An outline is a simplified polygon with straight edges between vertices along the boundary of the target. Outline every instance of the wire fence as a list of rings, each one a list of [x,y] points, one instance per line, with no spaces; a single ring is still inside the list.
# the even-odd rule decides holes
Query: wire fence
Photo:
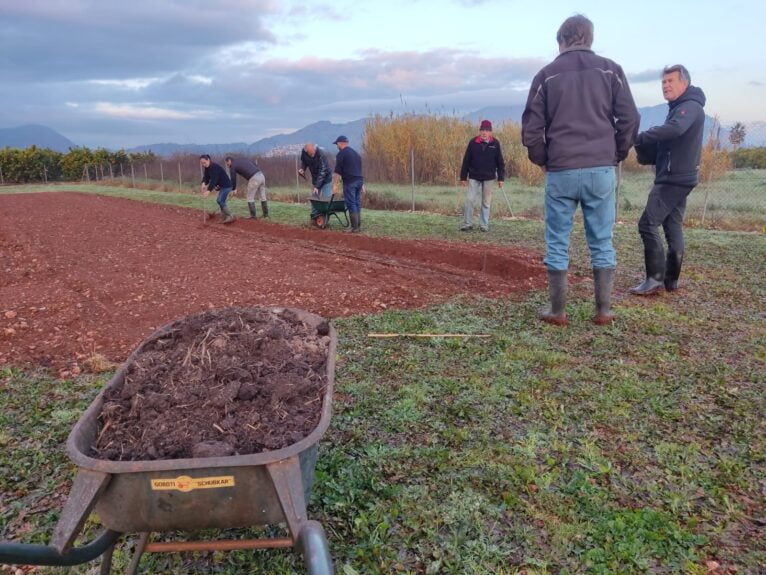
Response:
[[[712,228],[766,231],[766,146],[737,147],[721,146],[714,164],[702,170],[701,182],[687,198],[686,225]],[[423,182],[418,175],[418,156],[415,150],[404,150],[402,154],[409,169],[398,182],[367,180],[363,202],[365,208],[437,213],[456,216],[462,213],[466,192],[458,180],[458,166],[454,166],[454,182],[450,185],[435,185]],[[168,159],[155,157],[146,161],[92,163],[84,164],[78,181],[133,188],[182,193],[197,193],[202,178],[198,155],[179,155]],[[279,156],[255,158],[265,175],[271,200],[307,204],[311,191],[310,177],[303,179],[298,174],[300,162],[297,153]],[[543,185],[539,182],[530,183],[520,175],[511,173],[502,189],[496,187],[492,201],[492,217],[541,219],[543,215]],[[630,158],[619,170],[616,204],[618,220],[627,223],[638,221],[653,183],[653,168],[640,166]],[[43,161],[37,168],[35,181],[50,183],[74,178],[64,178],[61,170],[50,169]],[[364,156],[365,173],[371,174],[382,173],[374,158]],[[0,161],[0,184],[16,183],[4,171]],[[753,135],[753,140],[766,142],[766,133]],[[224,164],[223,157],[213,157],[213,161]]]

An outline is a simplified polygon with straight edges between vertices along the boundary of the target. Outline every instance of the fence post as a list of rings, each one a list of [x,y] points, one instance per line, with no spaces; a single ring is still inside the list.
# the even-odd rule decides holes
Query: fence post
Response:
[[[415,163],[414,146],[411,149],[411,190],[412,210],[413,214],[415,211]]]
[[[148,185],[148,178],[147,167],[146,163],[144,163],[144,165],[145,181]]]
[[[123,181],[124,184],[124,178],[125,180],[123,165],[124,164],[120,163],[120,172],[121,178]]]
[[[2,168],[0,165],[0,185],[4,185],[4,178],[2,170]]]
[[[161,183],[163,187],[163,191],[164,189],[164,178],[163,165],[161,161],[160,163],[160,167]]]
[[[132,188],[135,188],[135,181],[134,166],[131,161],[131,172]]]
[[[180,160],[178,163],[178,168],[179,188],[179,192],[182,192],[182,178]]]
[[[88,164],[85,164],[84,169],[86,177],[86,181],[89,183],[90,183],[89,166]]]
[[[114,176],[113,167],[111,163],[111,161],[109,165],[110,179],[112,184],[113,184]]]
[[[48,183],[47,172],[47,168],[44,164],[43,166],[44,178],[45,185],[46,184]]]
[[[299,190],[299,184],[298,163],[298,156],[296,153],[295,158],[295,168],[296,188],[296,192],[300,191]]]
[[[703,206],[703,210],[700,223],[700,226],[704,226],[705,219],[709,196],[710,189],[710,185],[712,181],[713,177],[714,166],[711,166],[710,172],[709,172],[707,180],[707,185],[705,191],[705,197]]]

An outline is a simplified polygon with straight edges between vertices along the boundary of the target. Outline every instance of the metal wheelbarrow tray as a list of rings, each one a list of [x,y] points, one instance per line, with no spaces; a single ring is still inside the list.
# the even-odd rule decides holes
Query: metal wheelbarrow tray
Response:
[[[328,228],[330,221],[330,216],[334,216],[342,227],[347,228],[350,224],[344,199],[333,194],[330,198],[319,198],[312,196],[310,199],[312,209],[312,213],[316,213],[317,226],[322,229]],[[343,216],[342,220],[339,214]]]
[[[121,385],[131,363],[149,342],[170,332],[182,319],[161,328],[140,345],[94,400],[71,431],[67,443],[68,455],[79,469],[49,546],[0,543],[0,563],[68,565],[89,561],[104,553],[101,572],[109,573],[113,546],[122,533],[142,533],[128,572],[135,573],[142,553],[164,551],[217,550],[297,547],[301,549],[310,575],[333,574],[332,562],[322,525],[307,518],[306,502],[312,487],[319,440],[330,425],[337,333],[330,325],[326,381],[320,420],[316,428],[305,438],[282,449],[255,454],[218,457],[141,461],[115,461],[96,459],[87,455],[97,436],[99,419],[105,390]],[[268,539],[150,543],[150,533],[174,530],[191,531],[209,528],[231,528],[284,523],[288,526],[290,538]],[[83,548],[75,549],[71,547],[93,509],[107,530],[99,539]],[[305,311],[291,309],[308,326],[317,326],[325,319]],[[276,313],[286,308],[268,308]]]

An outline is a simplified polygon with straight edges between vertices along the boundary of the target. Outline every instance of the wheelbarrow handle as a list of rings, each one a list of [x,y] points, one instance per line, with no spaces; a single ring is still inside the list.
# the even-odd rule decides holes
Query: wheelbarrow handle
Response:
[[[310,520],[305,523],[300,532],[299,542],[307,569],[308,575],[335,575],[333,564],[324,530],[322,526],[319,522]]]
[[[85,563],[96,559],[116,543],[122,534],[115,531],[105,530],[98,538],[83,547],[72,548],[62,555],[54,546],[35,544],[27,544],[8,542],[0,542],[0,564],[42,565],[53,566],[70,566]]]

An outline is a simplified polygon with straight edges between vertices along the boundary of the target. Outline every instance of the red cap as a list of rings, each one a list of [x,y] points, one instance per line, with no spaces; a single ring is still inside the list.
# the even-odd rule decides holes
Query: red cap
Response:
[[[483,130],[492,131],[492,123],[488,120],[482,120],[480,126],[480,130]]]

